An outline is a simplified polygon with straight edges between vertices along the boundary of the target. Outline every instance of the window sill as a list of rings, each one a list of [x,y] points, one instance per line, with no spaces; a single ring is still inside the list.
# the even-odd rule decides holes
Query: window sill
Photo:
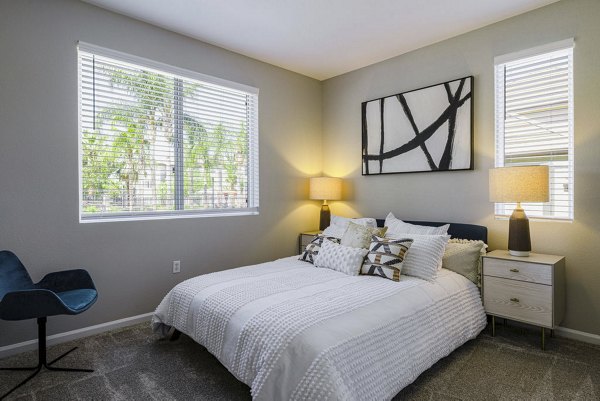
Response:
[[[528,217],[529,221],[540,222],[547,222],[568,223],[573,223],[573,219],[563,218],[538,217]],[[495,215],[495,220],[509,220],[510,216],[511,215]]]
[[[259,215],[259,211],[257,207],[252,209],[242,210],[239,209],[206,211],[200,213],[196,211],[153,214],[145,213],[121,215],[114,214],[110,215],[98,215],[82,217],[79,218],[79,223],[83,224],[94,223],[117,222],[156,220],[179,219],[218,217],[246,216]]]

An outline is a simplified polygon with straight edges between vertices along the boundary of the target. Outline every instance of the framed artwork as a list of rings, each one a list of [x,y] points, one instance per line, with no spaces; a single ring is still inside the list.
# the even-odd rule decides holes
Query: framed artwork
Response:
[[[463,78],[362,103],[362,175],[373,175],[397,173],[440,171],[473,170],[473,103],[472,98],[473,76]]]

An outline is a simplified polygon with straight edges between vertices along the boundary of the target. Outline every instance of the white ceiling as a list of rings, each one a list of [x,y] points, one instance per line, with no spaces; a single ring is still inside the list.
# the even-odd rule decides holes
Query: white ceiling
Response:
[[[345,73],[496,22],[554,2],[559,0],[82,0],[87,2],[241,54],[321,80]]]

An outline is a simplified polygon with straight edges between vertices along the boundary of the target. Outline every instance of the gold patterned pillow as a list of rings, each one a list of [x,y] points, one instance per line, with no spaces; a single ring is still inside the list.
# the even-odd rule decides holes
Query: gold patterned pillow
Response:
[[[363,248],[368,249],[371,242],[371,238],[373,235],[383,237],[387,231],[387,227],[379,228],[374,228],[361,225],[350,222],[346,230],[341,238],[340,244],[346,246],[357,248]]]
[[[370,244],[369,251],[365,259],[361,268],[361,274],[366,275],[374,275],[386,278],[395,281],[400,281],[400,275],[405,256],[412,244],[413,240],[408,238],[406,239],[387,239],[373,236]]]

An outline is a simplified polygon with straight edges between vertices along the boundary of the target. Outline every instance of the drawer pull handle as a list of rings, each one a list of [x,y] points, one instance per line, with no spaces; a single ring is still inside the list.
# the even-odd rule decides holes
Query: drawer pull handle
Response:
[[[511,298],[510,301],[513,302],[517,303],[521,301],[517,298]]]
[[[519,269],[513,268],[509,270],[511,271],[509,272],[518,273],[519,271]]]

